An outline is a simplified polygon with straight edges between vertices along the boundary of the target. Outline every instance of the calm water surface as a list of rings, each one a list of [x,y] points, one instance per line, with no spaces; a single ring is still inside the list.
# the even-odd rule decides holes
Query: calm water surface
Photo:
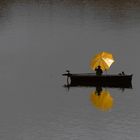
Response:
[[[88,140],[103,140],[107,139],[114,140],[140,140],[140,98],[139,89],[140,69],[139,65],[140,55],[140,2],[137,0],[134,1],[130,0],[115,1],[115,0],[84,1],[80,0],[67,0],[63,1],[59,0],[27,0],[5,0],[0,2],[0,139],[3,140]],[[108,51],[113,53],[116,61],[112,66],[108,73],[118,73],[122,70],[129,74],[134,74],[133,81],[133,89],[126,89],[123,93],[121,89],[107,89],[114,101],[112,109],[106,112],[103,112],[92,105],[90,97],[95,88],[71,88],[69,91],[63,87],[66,81],[66,79],[60,75],[68,68],[73,72],[92,72],[89,67],[90,57],[101,51]]]

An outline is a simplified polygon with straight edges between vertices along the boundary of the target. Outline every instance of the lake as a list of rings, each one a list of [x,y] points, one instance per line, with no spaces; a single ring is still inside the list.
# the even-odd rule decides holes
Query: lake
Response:
[[[140,49],[140,3],[138,0],[98,0],[45,0],[4,0],[0,2],[0,92],[0,139],[5,140],[94,140],[102,140],[106,139],[121,140],[140,140],[140,135],[139,131],[140,127],[139,79],[140,77],[139,71]],[[95,87],[76,87],[68,89],[63,87],[66,82],[66,78],[61,75],[68,69],[72,72],[82,73],[80,72],[92,72],[89,66],[92,56],[102,51],[112,52],[115,62],[107,73],[116,74],[124,70],[126,74],[133,74],[132,84],[134,88],[122,90],[118,88],[102,88],[108,91],[113,101],[113,105],[111,109],[107,111],[102,111],[94,106],[91,100],[91,94],[95,91]]]

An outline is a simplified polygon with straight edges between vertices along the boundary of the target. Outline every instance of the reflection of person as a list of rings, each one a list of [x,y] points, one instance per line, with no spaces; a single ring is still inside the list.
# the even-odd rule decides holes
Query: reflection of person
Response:
[[[100,86],[96,86],[96,91],[97,95],[101,95],[102,89],[102,87]]]
[[[94,70],[96,71],[96,75],[101,76],[103,72],[101,68],[101,66],[99,66]]]

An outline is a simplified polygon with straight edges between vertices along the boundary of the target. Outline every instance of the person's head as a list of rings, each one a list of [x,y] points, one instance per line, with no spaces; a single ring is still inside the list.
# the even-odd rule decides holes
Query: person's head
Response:
[[[101,66],[98,66],[99,69],[101,69]]]

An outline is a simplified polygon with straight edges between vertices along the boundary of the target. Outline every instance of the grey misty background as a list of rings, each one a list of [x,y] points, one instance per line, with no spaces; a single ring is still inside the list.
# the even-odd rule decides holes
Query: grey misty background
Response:
[[[75,0],[1,0],[0,3],[0,139],[5,140],[66,140],[93,140],[91,139],[100,140],[109,139],[120,140],[124,139],[131,140],[139,140],[140,136],[139,130],[140,128],[140,115],[139,110],[140,106],[139,101],[140,96],[139,91],[139,76],[140,42],[140,2],[137,0]],[[114,99],[114,107],[108,112],[101,112],[92,106],[89,98],[91,93],[96,88],[73,88],[68,91],[63,86],[67,80],[60,75],[68,68],[72,72],[92,72],[89,67],[89,63],[92,56],[101,51],[108,51],[113,53],[116,61],[112,66],[108,73],[118,73],[124,71],[129,74],[134,74],[133,81],[133,90],[126,89],[123,93],[120,89],[108,89],[111,95]]]

